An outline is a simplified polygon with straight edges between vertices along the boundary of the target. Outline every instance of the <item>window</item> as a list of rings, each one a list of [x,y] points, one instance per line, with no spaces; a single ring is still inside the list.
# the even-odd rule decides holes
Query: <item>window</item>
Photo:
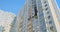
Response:
[[[34,17],[37,18],[38,18],[37,13],[37,9],[36,4],[34,8],[35,13]]]
[[[53,26],[51,26],[50,29],[51,30],[53,31]]]
[[[34,7],[35,12],[35,16],[37,16],[37,7]]]
[[[28,19],[29,21],[31,19],[31,15]]]
[[[47,11],[47,14],[49,14],[49,11]]]
[[[50,19],[50,16],[48,16],[48,19]]]
[[[44,29],[44,32],[47,32],[47,29]]]
[[[47,7],[47,4],[44,6]]]
[[[34,18],[34,16],[31,17]]]
[[[52,24],[52,21],[49,21],[49,24]]]
[[[36,4],[36,0],[33,2],[35,2],[34,7],[35,15],[33,16],[37,16],[37,9]]]
[[[47,10],[48,10],[48,8],[44,9]]]
[[[47,1],[43,2],[46,3],[46,2]]]

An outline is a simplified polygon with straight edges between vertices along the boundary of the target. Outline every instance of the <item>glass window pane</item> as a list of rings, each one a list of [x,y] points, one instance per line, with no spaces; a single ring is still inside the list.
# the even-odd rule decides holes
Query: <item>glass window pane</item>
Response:
[[[49,24],[52,24],[52,21],[49,21]]]

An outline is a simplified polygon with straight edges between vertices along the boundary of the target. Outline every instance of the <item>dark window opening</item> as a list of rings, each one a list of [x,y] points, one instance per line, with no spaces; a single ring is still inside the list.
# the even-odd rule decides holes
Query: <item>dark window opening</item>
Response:
[[[35,13],[34,17],[35,15],[35,18],[38,18],[37,13],[37,7],[35,5],[34,9]]]
[[[50,16],[48,16],[48,19],[50,19]]]
[[[45,9],[48,10],[48,8]]]
[[[34,16],[31,17],[34,18]]]
[[[51,26],[50,29],[51,30],[53,31],[53,26]]]
[[[31,15],[28,19],[29,21],[31,19]]]
[[[34,7],[34,13],[35,11],[34,17],[37,18],[37,9],[36,4],[36,0],[32,0],[33,5],[34,3],[33,9]]]
[[[47,7],[47,4],[44,6]]]
[[[43,2],[46,3],[46,2],[47,1]]]
[[[35,12],[35,16],[37,16],[37,9],[38,8],[34,7]]]

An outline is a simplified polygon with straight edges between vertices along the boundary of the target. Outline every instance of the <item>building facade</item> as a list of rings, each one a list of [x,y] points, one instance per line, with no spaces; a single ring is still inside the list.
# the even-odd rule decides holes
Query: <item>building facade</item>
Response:
[[[18,15],[17,20],[16,24],[17,22],[17,26],[18,32],[60,32],[59,29],[60,31],[59,19],[60,19],[59,16],[60,18],[59,13],[60,13],[57,5],[56,0],[26,0],[26,2],[23,8],[23,10],[22,8]]]
[[[12,24],[11,23],[15,20],[13,19],[17,16],[13,14],[12,13],[0,10],[0,32],[10,32]]]

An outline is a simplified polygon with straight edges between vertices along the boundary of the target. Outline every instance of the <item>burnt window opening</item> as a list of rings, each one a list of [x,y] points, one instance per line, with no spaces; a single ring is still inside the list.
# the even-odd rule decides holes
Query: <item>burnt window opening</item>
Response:
[[[35,16],[37,16],[37,7],[34,7],[35,12]]]
[[[36,0],[32,0],[34,11],[35,15],[34,13],[33,19],[34,17],[37,18],[37,9],[36,4]]]
[[[38,10],[37,12],[37,7],[36,6],[34,7],[35,15],[34,14],[35,18],[38,18],[37,14]]]

